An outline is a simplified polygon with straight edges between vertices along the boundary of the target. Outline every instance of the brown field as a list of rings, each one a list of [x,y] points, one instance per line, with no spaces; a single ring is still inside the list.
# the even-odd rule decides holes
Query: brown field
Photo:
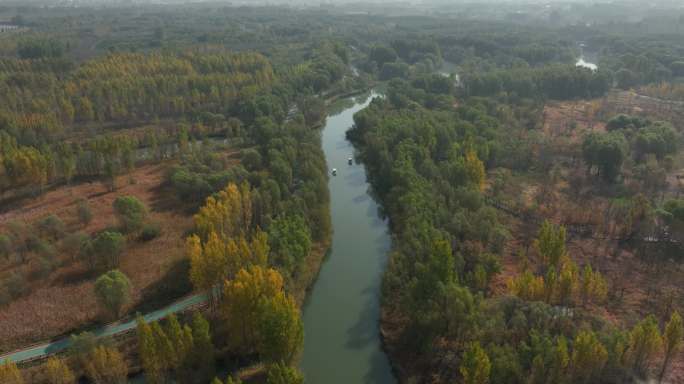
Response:
[[[186,289],[184,266],[184,234],[192,225],[192,217],[186,210],[175,208],[177,201],[171,192],[163,188],[164,173],[170,164],[149,165],[138,168],[130,175],[118,177],[116,192],[109,192],[102,183],[87,183],[62,187],[46,193],[37,198],[20,203],[11,210],[0,214],[0,232],[9,221],[20,220],[30,223],[49,214],[56,214],[64,221],[69,232],[79,230],[92,234],[115,224],[112,203],[118,196],[127,195],[135,196],[150,207],[148,220],[160,224],[162,235],[146,243],[131,239],[121,259],[120,269],[129,277],[133,285],[132,302],[127,310],[138,309],[143,302],[172,299],[162,294]],[[35,342],[51,338],[95,323],[102,318],[93,293],[94,276],[88,272],[82,263],[72,261],[70,255],[59,254],[61,266],[47,277],[30,281],[27,294],[0,310],[0,351],[8,351]],[[87,227],[81,228],[75,213],[75,201],[80,198],[87,198],[93,213],[93,219]],[[13,270],[22,266],[5,262],[2,266],[3,271]]]
[[[514,175],[502,195],[516,197],[512,204],[523,210],[548,219],[558,224],[583,224],[593,226],[594,232],[585,236],[568,236],[567,250],[572,259],[580,265],[589,264],[604,275],[609,286],[608,302],[601,306],[593,306],[586,309],[616,325],[628,328],[645,316],[653,313],[663,325],[674,308],[684,312],[684,291],[680,283],[684,278],[684,265],[672,260],[652,260],[654,245],[623,244],[614,239],[620,235],[622,218],[606,215],[610,202],[605,192],[611,189],[600,181],[587,176],[580,160],[581,150],[577,149],[585,132],[605,130],[605,121],[620,112],[660,120],[670,121],[681,133],[684,128],[684,104],[661,104],[655,99],[624,91],[611,93],[605,98],[591,101],[551,102],[545,105],[543,131],[554,149],[553,165],[557,173],[556,178],[545,175]],[[491,288],[495,295],[506,294],[506,281],[519,273],[517,253],[521,249],[528,249],[531,256],[535,253],[530,244],[536,234],[537,226],[501,213],[501,217],[506,220],[513,237],[506,245],[502,261],[502,272],[492,283]],[[679,196],[682,187],[676,175],[684,173],[684,163],[681,150],[675,160],[675,166],[667,175],[667,188],[651,197],[658,202],[665,198]],[[673,361],[664,382],[684,383],[684,356],[680,354]],[[631,175],[627,174],[623,184],[632,189]]]

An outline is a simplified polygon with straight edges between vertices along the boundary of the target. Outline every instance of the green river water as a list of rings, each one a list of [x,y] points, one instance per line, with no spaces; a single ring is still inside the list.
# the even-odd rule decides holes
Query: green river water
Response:
[[[353,124],[353,114],[367,106],[373,96],[347,100],[328,116],[322,135],[322,143],[329,169],[337,168],[337,176],[331,176],[329,182],[332,222],[334,231],[331,251],[324,262],[318,278],[303,309],[305,339],[301,368],[308,384],[334,384],[391,383],[395,382],[388,360],[381,347],[379,328],[381,279],[390,245],[390,239],[386,222],[379,218],[375,201],[369,196],[365,170],[362,164],[348,164],[348,158],[353,155],[353,147],[345,138],[345,133]]]

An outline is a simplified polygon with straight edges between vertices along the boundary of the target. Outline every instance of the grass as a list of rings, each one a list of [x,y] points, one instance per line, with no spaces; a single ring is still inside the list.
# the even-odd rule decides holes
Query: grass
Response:
[[[169,164],[142,166],[130,175],[119,177],[117,190],[109,193],[102,183],[86,183],[58,188],[31,200],[25,201],[10,211],[0,214],[0,232],[10,220],[20,220],[31,223],[49,214],[56,214],[64,221],[69,231],[80,230],[92,234],[116,224],[111,203],[120,195],[134,195],[150,207],[149,220],[160,225],[160,236],[144,243],[131,238],[121,259],[120,268],[129,278],[133,284],[132,301],[128,310],[138,310],[170,301],[188,291],[184,249],[184,235],[192,226],[192,219],[187,210],[175,204],[175,197],[163,188],[164,174]],[[82,263],[72,261],[71,255],[57,254],[61,266],[49,275],[28,282],[27,294],[0,310],[0,351],[9,351],[25,345],[52,338],[98,323],[101,316],[93,291],[94,277]],[[86,227],[81,227],[76,216],[76,201],[80,198],[88,199],[94,218]],[[6,273],[23,268],[36,268],[35,262],[31,261],[28,267],[5,262],[0,267]],[[135,183],[130,183],[129,178],[135,179]]]

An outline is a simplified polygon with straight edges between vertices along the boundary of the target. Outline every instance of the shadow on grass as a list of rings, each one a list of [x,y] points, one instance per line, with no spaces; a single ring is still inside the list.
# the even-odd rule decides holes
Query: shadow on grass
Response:
[[[140,304],[132,309],[131,313],[139,312],[146,313],[157,309],[172,302],[181,297],[190,293],[192,289],[192,287],[188,277],[190,264],[188,259],[183,259],[176,262],[161,279],[144,289],[141,293],[143,299]]]

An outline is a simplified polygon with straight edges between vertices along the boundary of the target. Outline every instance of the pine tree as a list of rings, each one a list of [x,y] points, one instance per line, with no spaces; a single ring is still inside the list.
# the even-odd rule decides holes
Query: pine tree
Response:
[[[478,343],[472,343],[464,354],[462,360],[459,370],[463,378],[463,384],[488,384],[490,374],[491,364],[488,356]]]

